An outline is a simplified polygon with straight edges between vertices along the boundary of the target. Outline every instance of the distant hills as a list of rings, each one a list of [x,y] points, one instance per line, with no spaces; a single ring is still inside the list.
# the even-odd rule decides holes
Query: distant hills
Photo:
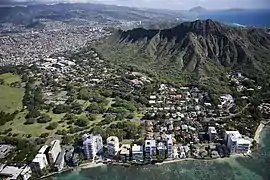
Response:
[[[119,21],[123,20],[130,21],[137,21],[146,20],[144,21],[153,20],[174,20],[177,18],[181,17],[181,13],[172,11],[147,10],[127,7],[123,7],[111,5],[94,4],[86,3],[59,3],[51,5],[47,4],[35,4],[28,2],[28,4],[21,4],[17,6],[0,6],[0,23],[10,22],[17,24],[28,24],[33,22],[37,19],[43,19],[56,20],[60,21],[72,19],[82,19],[96,21],[98,22],[99,18],[101,22]]]
[[[114,36],[107,40],[96,45],[97,49],[112,62],[134,67],[154,73],[166,78],[172,78],[183,82],[200,84],[205,87],[210,86],[217,91],[223,91],[225,89],[221,80],[225,73],[229,71],[239,71],[256,79],[270,76],[270,36],[264,29],[250,29],[228,26],[212,20],[198,20],[193,22],[186,22],[172,28],[161,30],[149,30],[141,28],[127,31],[118,31]]]
[[[192,8],[188,11],[191,13],[199,13],[199,14],[207,12],[207,9],[206,9],[201,6],[197,6]]]

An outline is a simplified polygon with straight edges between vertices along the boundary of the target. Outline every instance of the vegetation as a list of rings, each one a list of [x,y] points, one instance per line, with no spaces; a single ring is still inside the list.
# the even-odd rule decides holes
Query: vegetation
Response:
[[[57,122],[53,122],[49,124],[50,125],[46,127],[46,129],[51,130],[53,130],[57,128],[58,124]]]
[[[6,73],[4,74],[0,74],[0,85],[4,85],[11,86],[16,83],[20,83],[21,81],[21,79],[19,75],[17,75],[10,73]]]
[[[254,31],[251,29],[240,29],[224,25],[210,20],[205,21],[197,20],[199,21],[183,23],[168,30],[147,30],[142,28],[126,31],[118,31],[110,38],[104,41],[98,42],[94,45],[96,51],[100,53],[112,63],[116,64],[125,69],[130,67],[136,71],[145,72],[152,75],[161,81],[169,83],[188,85],[195,85],[202,89],[219,94],[231,92],[227,85],[228,83],[223,75],[232,70],[238,71],[247,76],[262,81],[269,77],[269,55],[268,50],[270,46],[270,40],[268,35],[262,30]],[[243,42],[235,41],[234,36],[243,39]],[[227,35],[228,30],[236,36]],[[208,38],[215,33],[214,39]],[[212,30],[201,29],[198,27],[208,28]],[[246,49],[246,44],[250,45]],[[218,52],[219,56],[214,55]],[[213,47],[211,48],[203,48],[205,47]]]
[[[16,110],[20,110],[22,107],[22,100],[24,93],[24,89],[20,88],[15,88],[4,85],[0,85],[0,111],[3,111],[12,113]]]

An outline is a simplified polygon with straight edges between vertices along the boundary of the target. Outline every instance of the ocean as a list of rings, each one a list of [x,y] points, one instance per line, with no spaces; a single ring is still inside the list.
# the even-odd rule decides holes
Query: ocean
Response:
[[[231,158],[221,159],[206,161],[187,161],[178,163],[161,165],[152,165],[137,167],[106,166],[104,166],[61,174],[51,179],[56,180],[270,180],[270,126],[267,126],[262,133],[260,150],[256,153],[254,153],[254,158],[233,157]]]
[[[199,16],[198,18],[201,19],[211,19],[227,23],[233,24],[237,24],[246,26],[263,27],[263,28],[266,27],[270,28],[270,10],[231,10],[226,11],[209,11],[209,12]]]

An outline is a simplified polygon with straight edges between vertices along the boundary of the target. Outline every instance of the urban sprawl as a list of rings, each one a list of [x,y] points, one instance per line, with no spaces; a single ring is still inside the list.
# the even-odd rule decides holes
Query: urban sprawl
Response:
[[[63,115],[61,121],[56,122],[68,128],[64,130],[58,129],[48,141],[40,144],[37,152],[33,160],[27,164],[15,163],[3,163],[0,167],[0,176],[15,179],[20,177],[25,180],[30,179],[33,174],[37,177],[49,175],[55,172],[61,172],[79,166],[95,164],[117,164],[126,166],[135,165],[140,165],[175,161],[183,159],[213,159],[238,154],[250,155],[252,147],[258,139],[254,140],[251,128],[258,128],[252,126],[239,130],[231,126],[232,122],[230,119],[235,118],[249,107],[249,101],[254,91],[259,91],[261,87],[248,87],[245,82],[253,82],[239,73],[227,74],[225,78],[235,85],[237,93],[246,92],[238,98],[242,101],[242,109],[235,108],[237,101],[231,94],[224,94],[218,97],[218,102],[212,102],[210,94],[196,87],[176,86],[159,82],[153,86],[149,86],[157,80],[144,73],[129,69],[121,69],[117,66],[106,62],[94,49],[84,49],[88,42],[109,36],[110,32],[104,27],[93,27],[89,26],[77,27],[68,26],[59,22],[45,22],[47,29],[39,30],[16,29],[19,33],[11,33],[8,24],[4,27],[6,33],[0,35],[0,62],[2,67],[12,64],[23,66],[22,82],[13,85],[14,87],[26,88],[24,106],[21,112],[27,112],[30,118],[26,118],[25,126],[44,120],[46,124],[54,120],[45,114],[45,106],[50,113]],[[16,148],[13,144],[3,143],[0,146],[0,160],[5,158]],[[42,100],[38,110],[31,106],[31,95],[39,93]],[[75,134],[78,138],[71,144],[63,143],[61,138],[67,135]],[[262,104],[260,108],[269,114],[269,104]],[[146,94],[143,98],[137,97],[142,91]],[[41,134],[42,139],[49,135]],[[92,119],[90,123],[83,118]],[[41,83],[40,90],[36,90]],[[147,91],[145,87],[152,87]],[[122,130],[117,131],[121,126]],[[130,133],[134,129],[134,134]]]

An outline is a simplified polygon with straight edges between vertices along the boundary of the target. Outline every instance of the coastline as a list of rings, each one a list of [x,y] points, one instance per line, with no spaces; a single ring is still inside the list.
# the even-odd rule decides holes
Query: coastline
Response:
[[[265,126],[266,125],[262,122],[261,121],[255,133],[254,138],[255,141],[257,141],[255,142],[259,144],[260,142],[260,138],[263,130]]]
[[[239,157],[248,157],[242,154],[235,154],[237,155],[232,155],[229,157],[222,158],[208,159],[202,159],[188,158],[182,159],[166,160],[160,163],[153,164],[159,166],[161,165],[178,163],[190,161],[221,161],[219,162],[226,161]],[[85,169],[89,169],[102,166],[111,166],[109,165],[111,164],[96,163],[90,162],[89,163],[85,163],[73,168],[71,168],[63,169],[63,170],[59,172],[55,172],[45,176],[41,177],[41,179],[44,179],[70,171],[80,171]],[[266,122],[268,123],[261,122],[257,129],[255,133],[254,139],[259,145],[261,137],[261,136],[264,129],[266,125],[270,123],[270,121]],[[125,164],[116,162],[112,164],[110,165],[112,165],[121,166],[125,166]],[[132,167],[132,165],[131,165],[127,167]]]
[[[88,163],[84,163],[76,167],[70,167],[62,170],[58,172],[54,172],[41,177],[40,178],[40,179],[44,179],[55,176],[56,175],[57,175],[70,171],[80,171],[84,169],[88,169],[102,166],[106,166],[106,164],[100,163],[94,163],[90,162]]]

